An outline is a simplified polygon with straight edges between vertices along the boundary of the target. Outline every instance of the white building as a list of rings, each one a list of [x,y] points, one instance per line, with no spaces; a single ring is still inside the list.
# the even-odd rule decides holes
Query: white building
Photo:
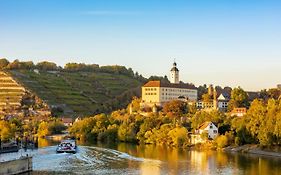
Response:
[[[178,84],[164,83],[160,81],[149,81],[149,82],[145,84],[142,88],[142,105],[145,106],[154,106],[152,105],[162,106],[163,104],[172,100],[180,100],[184,99],[190,101],[196,101],[197,99],[197,89],[194,85],[184,84]]]
[[[218,127],[217,129],[216,125],[209,121],[205,122],[199,126],[199,127],[195,132],[195,134],[192,134],[191,137],[191,143],[194,144],[200,143],[204,143],[206,140],[205,141],[203,137],[202,139],[202,134],[205,133],[207,133],[209,141],[210,140],[211,140],[215,139],[218,135]]]

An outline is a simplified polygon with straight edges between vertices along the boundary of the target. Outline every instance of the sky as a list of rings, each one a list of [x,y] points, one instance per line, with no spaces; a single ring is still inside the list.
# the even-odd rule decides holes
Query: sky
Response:
[[[159,0],[49,0],[0,0],[0,58],[6,58],[11,61],[18,59],[23,61],[31,60],[35,63],[46,60],[54,62],[62,66],[69,62],[96,63],[102,65],[123,65],[131,68],[146,77],[153,75],[161,76],[168,75],[175,58],[180,72],[180,80],[197,85],[208,84],[236,87],[240,86],[246,90],[256,90],[272,88],[281,83],[281,1],[277,0]]]

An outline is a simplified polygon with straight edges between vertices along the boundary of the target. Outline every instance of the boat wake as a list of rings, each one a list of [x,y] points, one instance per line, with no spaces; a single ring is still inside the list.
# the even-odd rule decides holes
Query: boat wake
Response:
[[[69,153],[56,154],[56,147],[51,145],[51,147],[41,148],[28,154],[33,156],[33,169],[37,172],[54,172],[70,174],[133,174],[138,174],[139,168],[139,164],[144,162],[146,163],[158,164],[162,163],[158,160],[153,160],[135,157],[125,153],[110,149],[104,148],[85,146],[79,146],[76,154],[67,154]]]

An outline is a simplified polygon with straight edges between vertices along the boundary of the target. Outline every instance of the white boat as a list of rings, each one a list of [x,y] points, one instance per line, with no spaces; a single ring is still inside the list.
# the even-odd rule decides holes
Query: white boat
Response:
[[[65,140],[61,141],[61,142],[58,146],[56,150],[57,153],[76,153],[77,151],[77,147],[76,142],[77,141],[73,140],[68,139],[70,140]]]

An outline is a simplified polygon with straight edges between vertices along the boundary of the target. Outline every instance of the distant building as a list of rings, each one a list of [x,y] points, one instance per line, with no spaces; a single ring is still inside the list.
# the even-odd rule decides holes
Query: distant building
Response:
[[[230,115],[231,113],[231,116],[235,116],[242,117],[247,113],[247,109],[245,108],[235,108],[231,111]]]
[[[202,134],[205,133],[207,133],[207,139],[213,140],[214,139],[218,136],[218,129],[215,124],[209,121],[205,122],[199,126],[197,130],[196,129],[195,134],[192,134],[191,137],[191,143],[194,144],[200,143],[204,143],[206,140],[205,141],[203,137],[202,139]]]
[[[196,102],[196,105],[197,109],[208,110],[214,110],[227,111],[228,106],[230,98],[230,96],[229,92],[225,91],[217,92],[217,91],[214,87],[213,89],[213,85],[210,85],[208,89],[208,93],[213,99],[209,101],[200,101]]]
[[[33,72],[37,74],[40,74],[40,71],[38,69],[34,69]]]
[[[73,119],[72,118],[68,118],[64,117],[62,118],[61,119],[62,123],[66,126],[69,127],[73,125]]]
[[[173,83],[168,83],[160,81],[150,81],[147,83],[142,87],[142,99],[141,106],[143,107],[150,106],[148,107],[159,106],[163,106],[163,104],[172,100],[192,101],[196,101],[197,99],[197,88],[193,85],[191,84],[179,83],[179,71],[176,66],[177,66],[175,62],[172,69],[171,70],[171,82]]]
[[[258,92],[254,92],[248,91],[246,92],[248,96],[248,99],[250,102],[256,100],[254,99],[259,99],[260,97],[260,93]]]

